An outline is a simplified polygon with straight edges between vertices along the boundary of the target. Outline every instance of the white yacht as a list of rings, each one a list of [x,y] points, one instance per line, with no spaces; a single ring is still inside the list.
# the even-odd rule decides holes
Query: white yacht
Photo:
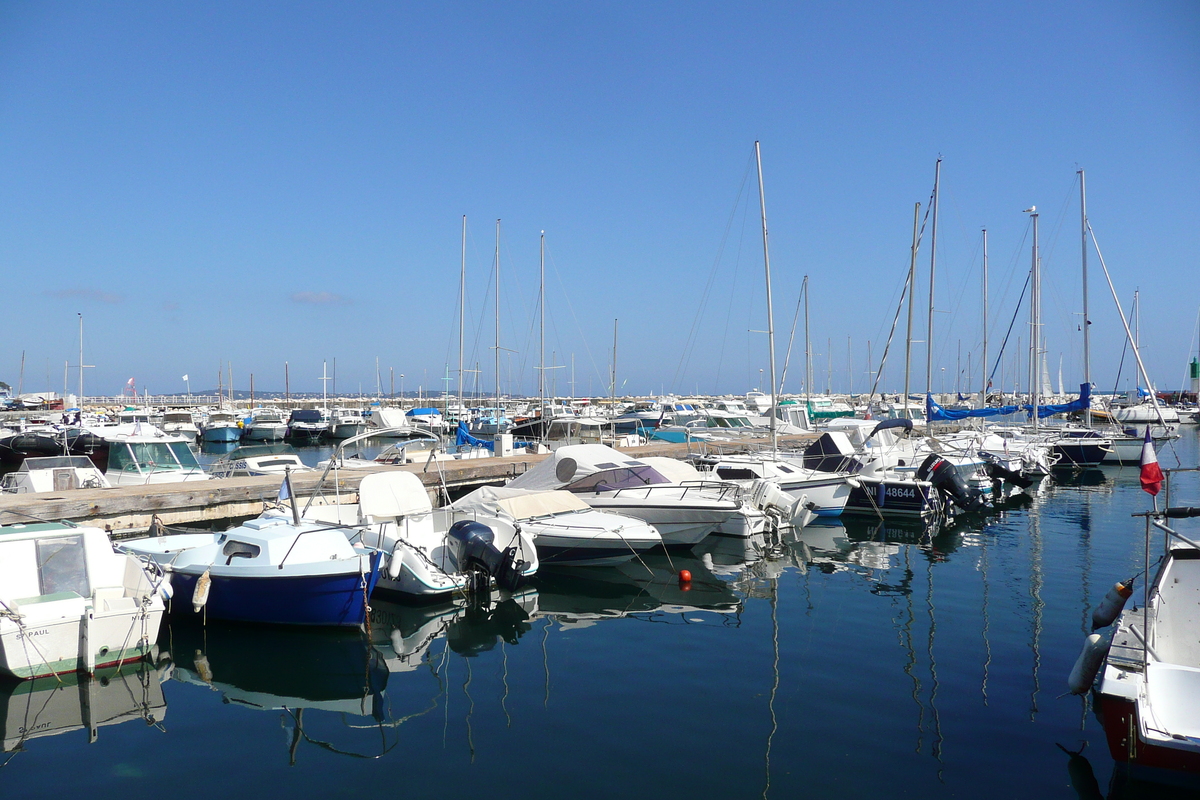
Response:
[[[273,442],[283,441],[287,434],[288,424],[284,418],[282,412],[274,408],[259,407],[252,410],[249,420],[245,422],[242,438],[250,441]]]
[[[133,427],[119,426],[108,430],[100,429],[107,449],[106,477],[113,486],[139,485],[208,480],[210,476],[201,467],[187,439],[182,436],[170,436],[157,429],[147,431],[138,424]]]

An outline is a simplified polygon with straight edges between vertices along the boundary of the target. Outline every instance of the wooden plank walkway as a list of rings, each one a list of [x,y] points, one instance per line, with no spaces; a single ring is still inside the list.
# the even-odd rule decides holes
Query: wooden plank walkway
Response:
[[[52,521],[65,520],[108,528],[116,534],[146,530],[155,514],[167,525],[191,524],[258,515],[277,495],[282,480],[278,477],[256,477],[60,492],[0,495],[0,525],[41,520]],[[373,471],[404,470],[415,473],[434,496],[440,493],[442,482],[453,495],[481,486],[505,483],[547,456],[522,455],[505,458],[488,458],[424,463],[359,470],[341,470],[336,473],[336,490],[333,472],[326,481],[325,493],[355,492],[363,476]],[[690,452],[687,444],[657,443],[642,447],[622,450],[633,457],[661,456],[683,458]],[[293,474],[293,489],[302,497],[312,493],[321,476],[321,471]],[[763,446],[766,442],[757,440],[738,445],[722,444],[725,452]],[[781,445],[802,446],[813,436],[781,437]],[[690,447],[694,453],[698,448],[694,442]]]

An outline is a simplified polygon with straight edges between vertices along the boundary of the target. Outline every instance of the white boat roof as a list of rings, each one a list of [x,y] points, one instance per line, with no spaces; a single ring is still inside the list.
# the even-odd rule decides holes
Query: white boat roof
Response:
[[[634,458],[605,445],[595,444],[561,446],[548,457],[508,484],[510,488],[545,490],[561,489],[581,479],[603,471],[621,468],[638,467],[657,473],[646,461]],[[647,483],[659,483],[664,482],[652,480]]]
[[[589,510],[592,508],[570,492],[515,489],[507,487],[491,487],[485,486],[472,492],[454,503],[452,507],[457,509],[482,511],[487,514],[505,516],[518,521]]]
[[[364,517],[393,518],[432,512],[432,504],[425,488],[418,477],[412,473],[404,471],[375,472],[365,476],[359,484],[359,495],[360,511]]]

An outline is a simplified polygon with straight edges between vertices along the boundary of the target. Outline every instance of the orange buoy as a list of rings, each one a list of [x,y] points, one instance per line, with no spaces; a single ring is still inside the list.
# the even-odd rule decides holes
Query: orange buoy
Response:
[[[679,579],[681,583],[688,583],[692,580],[692,576],[689,570],[684,569],[679,572]]]

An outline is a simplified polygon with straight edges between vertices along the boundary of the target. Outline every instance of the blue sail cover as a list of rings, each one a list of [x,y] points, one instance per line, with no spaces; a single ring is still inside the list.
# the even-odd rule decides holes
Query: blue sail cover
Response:
[[[469,433],[467,422],[463,420],[459,422],[456,434],[456,446],[460,447],[466,445],[477,447],[482,447],[494,451],[494,442],[482,440]]]
[[[1032,417],[1033,406],[1029,404],[989,407],[978,409],[949,410],[942,407],[933,400],[931,395],[927,395],[926,401],[927,409],[927,418],[931,421],[956,421],[968,418],[990,417],[1010,415],[1022,410]],[[1053,405],[1037,405],[1038,419],[1057,414],[1085,411],[1090,405],[1090,385],[1085,383],[1080,385],[1080,397],[1069,403]]]

